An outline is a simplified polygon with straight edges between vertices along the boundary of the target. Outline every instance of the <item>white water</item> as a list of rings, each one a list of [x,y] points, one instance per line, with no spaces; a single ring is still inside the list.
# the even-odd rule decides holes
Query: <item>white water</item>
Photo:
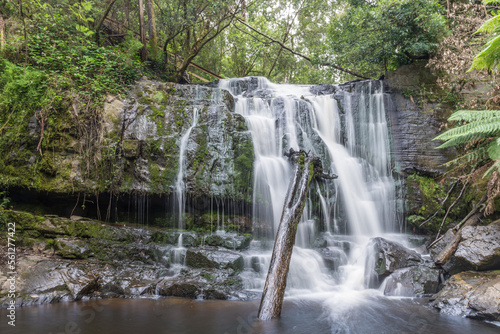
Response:
[[[396,184],[392,177],[389,132],[385,112],[383,88],[373,93],[372,82],[366,83],[365,92],[352,93],[345,91],[340,94],[344,97],[343,112],[339,108],[337,100],[331,95],[315,95],[310,92],[310,87],[273,84],[263,78],[221,80],[219,87],[230,91],[236,97],[235,112],[244,116],[253,140],[255,154],[254,171],[253,220],[267,223],[275,234],[281,215],[290,177],[290,166],[284,154],[291,149],[310,151],[321,158],[325,171],[337,174],[339,179],[311,185],[309,198],[298,230],[287,283],[287,298],[317,298],[323,301],[326,315],[334,321],[373,294],[381,295],[379,291],[365,289],[365,262],[368,257],[366,246],[370,238],[397,231]],[[246,262],[247,269],[243,274],[247,289],[262,291],[271,256],[271,250],[255,246],[248,251]],[[318,225],[325,225],[323,237],[330,251],[340,255],[341,262],[334,274],[327,268],[319,252],[310,249],[312,241],[318,236]],[[313,194],[319,203],[320,214],[311,209]],[[245,83],[253,88],[248,92],[243,88]],[[348,235],[337,235],[342,230]]]
[[[185,189],[186,187],[184,180],[184,175],[186,168],[185,164],[186,152],[188,141],[190,136],[193,129],[197,124],[199,115],[198,108],[194,106],[193,113],[193,117],[191,126],[187,130],[181,138],[180,142],[179,155],[178,173],[176,178],[175,189],[177,207],[178,217],[178,225],[179,229],[184,229],[184,214],[186,203]],[[182,233],[179,239],[181,243],[179,247],[182,247]]]

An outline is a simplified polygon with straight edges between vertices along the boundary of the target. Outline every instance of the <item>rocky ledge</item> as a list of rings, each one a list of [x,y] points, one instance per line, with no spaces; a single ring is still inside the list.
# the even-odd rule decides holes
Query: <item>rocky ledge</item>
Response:
[[[500,222],[496,221],[486,226],[466,226],[461,231],[461,240],[455,252],[442,267],[447,275],[452,275],[445,283],[440,292],[433,296],[433,301],[432,305],[444,313],[483,320],[500,321]],[[456,233],[450,228],[441,241],[436,244],[429,252],[434,259],[454,238]]]
[[[500,321],[500,271],[479,272],[468,271],[456,274],[449,279],[444,285],[443,289],[433,297],[432,305],[437,308],[442,312],[447,314],[467,317],[481,320]]]
[[[247,299],[239,273],[243,270],[244,262],[241,251],[249,247],[252,236],[233,233],[216,234],[170,231],[153,228],[110,225],[87,220],[74,220],[51,216],[36,216],[26,213],[4,210],[0,218],[16,223],[16,247],[17,259],[16,276],[17,306],[94,298],[153,296],[173,296],[209,299]],[[6,308],[10,283],[6,263],[1,262],[0,283],[0,305]],[[4,262],[8,254],[0,254]],[[7,241],[0,238],[1,245]],[[7,247],[1,247],[3,253]]]

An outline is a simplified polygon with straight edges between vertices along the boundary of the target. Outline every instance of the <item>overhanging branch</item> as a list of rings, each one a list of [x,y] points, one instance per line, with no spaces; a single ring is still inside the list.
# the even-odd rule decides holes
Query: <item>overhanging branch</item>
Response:
[[[284,49],[292,53],[293,54],[303,58],[307,60],[313,64],[311,58],[296,51],[288,47],[282,42],[271,37],[265,34],[253,27],[248,24],[243,20],[241,18],[237,18],[237,22],[239,22],[258,34],[270,40],[274,43],[278,44]],[[373,79],[351,71],[342,67],[329,62],[323,62],[318,65],[332,67],[338,70],[352,75],[360,78],[367,79]]]

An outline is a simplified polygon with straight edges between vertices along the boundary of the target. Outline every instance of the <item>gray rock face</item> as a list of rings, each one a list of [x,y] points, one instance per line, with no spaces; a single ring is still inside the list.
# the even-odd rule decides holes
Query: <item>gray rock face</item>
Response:
[[[372,254],[371,260],[367,261],[365,271],[372,273],[369,278],[367,284],[371,288],[377,288],[383,280],[398,269],[414,266],[423,263],[423,259],[417,252],[408,249],[402,245],[379,237],[371,239],[367,247]]]
[[[463,271],[474,270],[480,271],[500,269],[500,223],[495,223],[487,226],[464,227],[462,231],[462,239],[455,253],[443,267],[446,271],[452,275]]]
[[[433,296],[433,300],[432,305],[444,313],[452,315],[461,316],[483,320],[500,321],[500,276],[496,270],[489,272],[465,272],[455,275],[448,280],[441,291]]]
[[[442,174],[445,170],[444,163],[450,161],[456,154],[455,149],[435,150],[442,142],[430,140],[440,134],[440,121],[432,115],[421,112],[415,104],[409,99],[398,93],[393,93],[387,103],[387,114],[391,121],[393,140],[394,153],[400,165],[401,171],[407,175],[417,172],[424,174]]]
[[[126,181],[121,187],[125,190],[130,189],[155,193],[170,193],[174,186],[179,167],[180,139],[193,124],[184,153],[186,190],[192,197],[209,196],[250,201],[251,195],[245,190],[252,186],[253,146],[243,116],[234,113],[234,102],[230,93],[224,90],[198,85],[176,85],[144,80],[136,84],[123,102],[123,109],[118,118],[116,114],[107,110],[113,110],[113,105],[105,105],[105,114],[109,116],[111,124],[116,123],[114,132],[121,133],[122,122],[126,125],[123,134],[123,156],[134,166],[134,170],[125,170],[125,174],[131,173],[133,178]]]

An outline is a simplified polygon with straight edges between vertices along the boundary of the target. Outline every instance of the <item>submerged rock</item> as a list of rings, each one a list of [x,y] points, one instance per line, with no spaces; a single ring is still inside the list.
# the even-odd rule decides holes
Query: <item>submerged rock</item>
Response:
[[[445,283],[443,289],[433,297],[432,305],[442,312],[447,314],[484,320],[495,321],[500,321],[500,272],[496,271],[484,272],[474,272],[470,271],[454,275]]]

